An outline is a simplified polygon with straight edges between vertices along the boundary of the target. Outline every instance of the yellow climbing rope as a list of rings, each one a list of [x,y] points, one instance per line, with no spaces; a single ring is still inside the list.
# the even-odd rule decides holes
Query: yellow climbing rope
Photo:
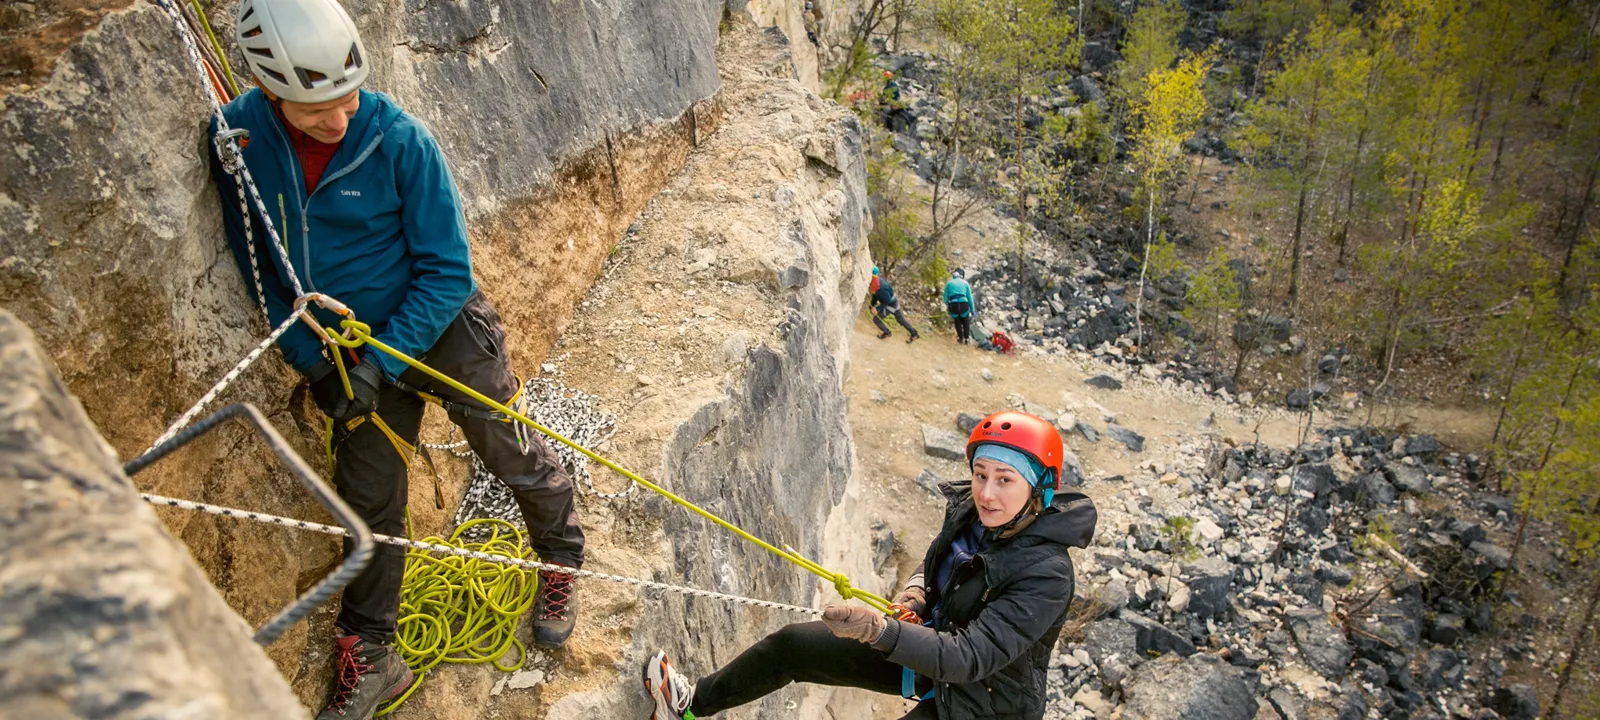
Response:
[[[832,572],[790,548],[780,549],[714,514],[553,431],[500,403],[443,374],[374,338],[368,325],[346,315],[340,324],[345,332],[341,333],[329,328],[318,328],[320,335],[330,342],[351,349],[369,346],[393,357],[460,392],[485,406],[503,414],[559,442],[682,507],[787,561],[830,582],[842,598],[858,600],[886,614],[890,614],[889,601],[878,595],[855,588],[844,574]],[[341,362],[338,369],[342,375],[345,371]]]
[[[405,693],[388,704],[374,716],[387,715],[416,692],[429,671],[440,664],[491,664],[502,672],[515,672],[526,663],[526,648],[514,637],[519,618],[533,606],[537,590],[538,574],[522,567],[455,555],[437,556],[417,549],[407,552],[396,637],[393,644],[417,678]],[[440,544],[517,559],[529,559],[532,554],[519,528],[499,518],[474,519],[457,527],[448,540],[435,537],[424,538],[422,542]],[[481,542],[466,541],[464,534],[474,527],[490,527],[489,537]],[[514,662],[503,660],[514,651]]]

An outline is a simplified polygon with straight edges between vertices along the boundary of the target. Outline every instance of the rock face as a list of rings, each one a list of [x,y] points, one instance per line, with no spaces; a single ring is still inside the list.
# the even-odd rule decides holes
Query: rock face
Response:
[[[1122,717],[1132,720],[1161,720],[1175,718],[1190,720],[1251,720],[1257,716],[1257,704],[1254,691],[1239,669],[1231,666],[1210,655],[1197,654],[1178,661],[1164,659],[1143,663],[1123,683],[1127,701]]]
[[[251,629],[231,610],[142,500],[24,325],[8,312],[0,309],[0,629],[0,712],[8,717],[51,718],[177,717],[302,718],[308,716],[270,661],[251,639]]]
[[[587,310],[560,342],[570,383],[633,408],[619,413],[617,450],[674,491],[775,544],[787,544],[875,593],[890,590],[874,571],[873,534],[855,535],[843,528],[866,528],[869,503],[848,498],[857,480],[842,383],[852,321],[870,276],[865,174],[859,122],[840,107],[820,102],[783,73],[765,73],[763,63],[784,49],[773,33],[737,30],[725,39],[725,52],[762,61],[726,70],[727,122],[693,157],[686,171],[640,217],[638,234],[623,248],[631,257],[589,293]],[[629,609],[617,630],[580,626],[579,635],[609,633],[623,649],[591,660],[580,691],[555,700],[542,716],[552,720],[647,717],[650,711],[636,681],[639,664],[655,649],[667,650],[676,666],[703,676],[767,633],[803,616],[674,595],[637,595],[625,588]],[[585,506],[585,521],[619,531],[609,552],[642,553],[626,574],[656,572],[662,581],[809,606],[834,598],[834,590],[803,571],[653,495],[639,493],[636,508],[595,502]],[[676,289],[684,237],[716,247],[718,262],[730,266],[805,267],[811,281],[788,290],[753,278],[699,285],[691,303],[674,291],[654,295],[653,283]],[[725,714],[734,719],[812,717],[828,699],[826,691],[795,687]],[[751,334],[750,350],[737,364],[701,374],[687,372],[735,331]],[[586,370],[609,363],[612,352],[627,355],[640,372],[671,379],[648,388],[634,389],[614,372]],[[604,330],[647,314],[651,321],[615,337]],[[685,357],[683,372],[652,365],[675,352]],[[841,706],[835,717],[855,717],[861,709],[858,698]],[[521,709],[500,705],[502,717],[518,717]],[[622,392],[636,392],[636,400],[624,403]]]

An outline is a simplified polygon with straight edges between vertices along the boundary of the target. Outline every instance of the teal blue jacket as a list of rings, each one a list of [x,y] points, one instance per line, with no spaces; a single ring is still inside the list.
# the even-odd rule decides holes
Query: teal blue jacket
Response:
[[[970,286],[963,278],[953,278],[944,285],[944,300],[947,306],[956,302],[967,302],[968,308],[965,314],[953,315],[953,317],[970,317],[975,311],[975,303]]]
[[[415,358],[423,355],[456,317],[475,288],[464,216],[458,192],[439,146],[423,125],[383,94],[360,90],[360,105],[339,148],[312,193],[306,194],[303,173],[287,132],[268,99],[257,89],[232,100],[222,111],[230,126],[249,130],[249,142],[243,155],[305,292],[322,292],[351,307],[357,319],[370,325],[375,338]],[[275,326],[289,316],[295,299],[287,269],[275,251],[252,201],[250,214],[268,317]],[[211,168],[219,192],[227,239],[251,294],[255,293],[233,175],[224,170],[213,150]],[[280,337],[279,346],[289,364],[304,374],[323,358],[321,342],[302,322]],[[400,360],[372,351],[387,377],[393,381],[407,368]],[[338,316],[316,309],[325,327],[337,327]]]

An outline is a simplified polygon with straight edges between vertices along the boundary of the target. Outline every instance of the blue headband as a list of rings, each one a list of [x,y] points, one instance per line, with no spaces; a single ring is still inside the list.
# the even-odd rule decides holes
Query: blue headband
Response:
[[[1043,465],[1029,455],[1009,447],[991,443],[982,443],[974,451],[972,460],[975,461],[980,458],[986,458],[1006,464],[1014,469],[1027,480],[1031,487],[1038,488],[1041,481],[1047,474]],[[1043,504],[1047,507],[1053,502],[1055,492],[1053,487],[1044,490]]]
[[[985,443],[978,446],[973,456],[974,461],[981,458],[986,458],[1003,463],[1013,468],[1026,479],[1031,486],[1037,487],[1045,473],[1044,467],[1027,454],[1006,446],[990,443]]]

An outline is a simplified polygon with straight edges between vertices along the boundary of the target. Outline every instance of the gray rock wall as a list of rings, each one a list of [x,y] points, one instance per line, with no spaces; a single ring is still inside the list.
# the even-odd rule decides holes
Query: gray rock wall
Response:
[[[869,275],[865,171],[860,123],[837,106],[820,102],[776,67],[764,78],[749,69],[789,53],[774,33],[729,36],[725,46],[756,61],[729,74],[725,128],[695,157],[688,177],[646,211],[640,236],[625,247],[632,258],[592,292],[580,333],[561,342],[574,366],[607,363],[608,353],[632,354],[635,338],[660,358],[682,351],[688,368],[708,351],[733,358],[721,381],[690,381],[668,390],[646,389],[634,409],[619,414],[619,427],[637,434],[661,432],[660,442],[618,441],[624,450],[659,459],[654,476],[674,492],[778,545],[788,544],[879,594],[887,585],[872,574],[870,537],[841,537],[830,525],[857,474],[842,384],[850,329]],[[655,649],[667,650],[676,665],[697,678],[717,669],[766,633],[807,616],[673,595],[647,597],[607,689],[564,696],[549,707],[550,720],[648,716],[636,679],[640,663]],[[645,517],[659,518],[663,557],[652,568],[660,581],[813,607],[838,597],[807,573],[659,498],[644,493]],[[658,281],[679,289],[683,237],[709,236],[723,282],[699,284],[693,313],[663,298],[634,306],[631,298]],[[726,714],[730,718],[793,718],[812,687],[794,687]],[[598,329],[646,311],[661,317],[595,349],[587,348]],[[640,357],[638,370],[672,385],[674,374]],[[626,380],[601,387],[604,394],[615,397]],[[834,544],[849,545],[848,555],[836,554]],[[673,330],[683,321],[692,332]]]
[[[37,719],[214,717],[278,719],[307,717],[285,682],[251,638],[251,629],[231,610],[136,491],[27,328],[11,314],[0,309],[0,717]]]

